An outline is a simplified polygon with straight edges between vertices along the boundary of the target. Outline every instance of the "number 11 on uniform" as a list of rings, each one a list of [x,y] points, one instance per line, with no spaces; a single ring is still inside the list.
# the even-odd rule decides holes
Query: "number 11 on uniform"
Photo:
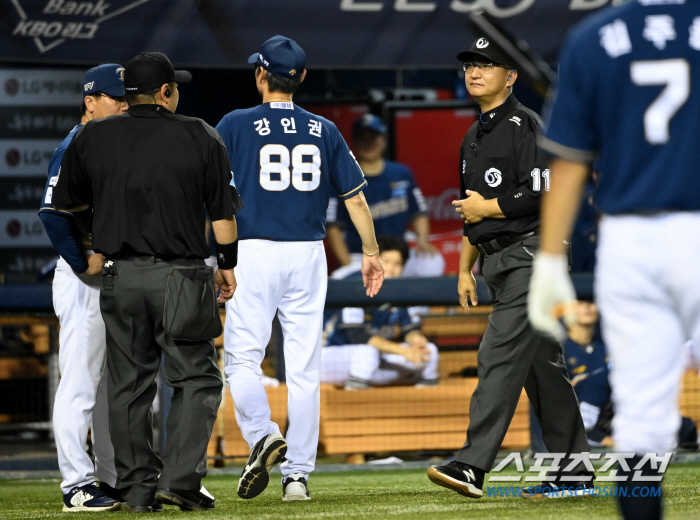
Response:
[[[540,191],[542,178],[544,178],[544,187],[545,191],[550,191],[550,170],[546,169],[542,171],[538,168],[532,169],[531,175],[533,178],[533,191]]]

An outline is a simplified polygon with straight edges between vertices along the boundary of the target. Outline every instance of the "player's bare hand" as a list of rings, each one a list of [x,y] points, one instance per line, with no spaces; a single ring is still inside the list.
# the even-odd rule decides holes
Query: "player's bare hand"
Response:
[[[237,286],[235,275],[233,269],[218,269],[215,273],[215,280],[216,290],[219,291],[219,296],[217,300],[218,303],[223,303],[231,299],[233,296]]]
[[[384,269],[378,256],[371,256],[363,255],[361,272],[363,279],[363,284],[366,289],[366,296],[373,297],[379,292],[384,280]]]
[[[406,359],[410,362],[416,365],[421,365],[425,364],[429,360],[430,352],[428,348],[424,346],[410,345],[409,347],[405,348],[403,354]]]
[[[534,261],[528,296],[528,317],[533,327],[540,332],[548,334],[563,342],[566,337],[565,327],[559,322],[559,318],[564,318],[565,323],[570,326],[576,322],[575,291],[568,270],[568,262],[565,255],[556,255],[538,252]]]
[[[459,200],[453,201],[451,205],[455,206],[455,210],[466,223],[471,224],[475,224],[483,220],[482,204],[485,200],[483,196],[477,192],[469,190],[466,190],[467,198]]]
[[[460,273],[458,283],[458,291],[460,304],[468,314],[469,310],[469,301],[471,301],[472,306],[478,306],[478,300],[476,286],[476,281],[472,272]]]
[[[102,254],[98,253],[87,255],[88,268],[83,274],[89,276],[93,276],[101,274],[102,268],[105,258]]]
[[[439,250],[433,245],[427,241],[420,241],[420,240],[416,242],[415,251],[418,255],[422,254],[426,254],[432,256],[439,254]]]

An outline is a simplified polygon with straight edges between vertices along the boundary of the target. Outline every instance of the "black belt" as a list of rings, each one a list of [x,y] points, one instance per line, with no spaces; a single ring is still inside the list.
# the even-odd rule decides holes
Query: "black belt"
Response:
[[[151,255],[112,255],[107,258],[107,260],[130,261],[149,261],[154,263],[159,262],[164,262],[176,265],[190,265],[194,263],[204,265],[206,264],[204,259],[192,258],[182,258],[166,259]]]
[[[523,234],[498,237],[488,242],[476,245],[477,248],[485,257],[500,251],[509,246],[523,240],[536,234],[536,230]]]

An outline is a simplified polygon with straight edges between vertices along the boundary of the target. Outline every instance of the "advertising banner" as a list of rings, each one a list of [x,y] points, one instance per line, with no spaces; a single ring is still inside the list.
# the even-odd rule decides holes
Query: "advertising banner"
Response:
[[[57,257],[38,215],[47,178],[49,162],[56,147],[80,120],[80,103],[82,99],[82,82],[83,70],[38,68],[34,69],[10,69],[0,69],[0,282],[29,282],[37,280],[45,266]]]
[[[109,0],[79,1],[54,0],[0,0],[0,60],[58,62],[84,65],[105,62],[124,63],[138,53],[157,50],[165,53],[178,65],[229,67],[247,67],[246,58],[260,48],[262,42],[278,33],[293,38],[304,48],[308,56],[308,68],[403,67],[453,67],[457,51],[467,47],[474,37],[466,29],[465,16],[472,11],[482,11],[496,19],[515,36],[523,39],[548,61],[553,62],[567,30],[586,15],[607,5],[623,3],[619,0],[286,0]]]

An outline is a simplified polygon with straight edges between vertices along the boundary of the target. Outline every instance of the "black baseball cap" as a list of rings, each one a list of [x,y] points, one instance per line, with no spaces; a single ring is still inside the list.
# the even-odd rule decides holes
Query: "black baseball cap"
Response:
[[[470,49],[461,52],[457,55],[457,59],[463,62],[470,61],[483,61],[492,62],[499,65],[509,65],[510,60],[508,56],[499,48],[493,44],[485,37],[480,37],[473,42]]]
[[[127,93],[137,93],[160,88],[163,84],[172,82],[181,83],[185,83],[191,81],[192,77],[190,72],[182,70],[175,71],[168,57],[162,53],[158,52],[143,53],[131,59],[127,64],[125,68],[124,77],[125,89]]]
[[[264,42],[259,52],[251,55],[248,60],[248,63],[257,63],[270,72],[276,75],[283,77],[292,78],[303,72],[305,68],[306,56],[301,47],[293,40],[283,36],[277,35]]]

